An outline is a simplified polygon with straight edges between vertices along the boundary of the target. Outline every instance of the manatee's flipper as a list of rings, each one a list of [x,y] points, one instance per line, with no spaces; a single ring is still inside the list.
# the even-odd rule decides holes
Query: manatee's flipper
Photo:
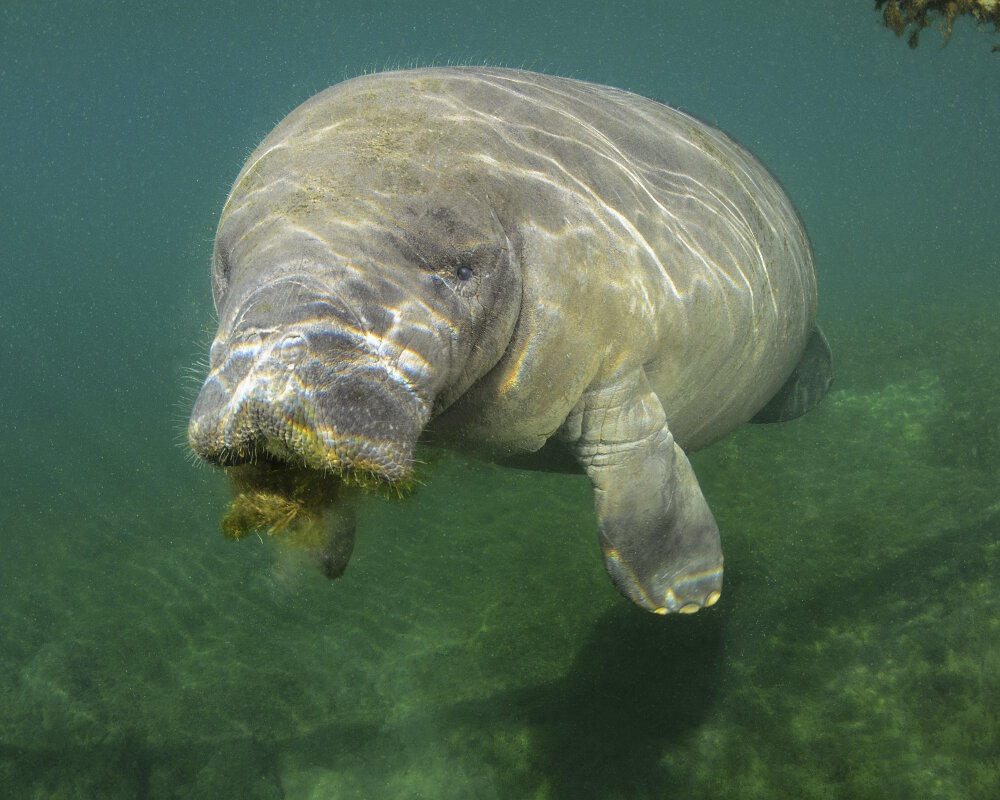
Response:
[[[686,456],[668,429],[662,405],[650,389],[641,368],[616,385],[589,391],[566,424],[565,433],[594,486],[597,521],[607,570],[618,591],[643,608],[660,614],[677,611],[688,614],[717,602],[721,592],[723,561],[718,528]]]
[[[821,330],[817,327],[813,331],[806,345],[803,355],[786,382],[766,405],[750,421],[754,423],[767,423],[782,422],[797,418],[817,406],[828,391],[834,379],[834,371],[830,347]]]
[[[355,534],[355,504],[351,499],[342,497],[333,506],[323,509],[323,519],[325,542],[316,555],[320,570],[329,579],[339,578],[345,571],[354,548]]]

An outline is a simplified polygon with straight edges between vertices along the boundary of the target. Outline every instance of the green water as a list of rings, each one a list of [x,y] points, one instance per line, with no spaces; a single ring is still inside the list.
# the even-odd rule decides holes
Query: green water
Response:
[[[883,28],[869,3],[374,3],[193,4],[9,2],[0,7],[0,366],[0,459],[0,798],[992,798],[1000,795],[1000,259],[996,244],[1000,58],[989,35],[963,23],[943,50],[931,29],[914,52]],[[660,619],[618,598],[603,572],[587,481],[444,459],[405,504],[371,499],[360,511],[357,551],[344,579],[330,585],[299,558],[256,541],[225,543],[216,526],[228,499],[224,480],[186,455],[184,427],[214,325],[207,268],[215,222],[229,186],[250,149],[289,110],[318,89],[367,69],[452,61],[524,66],[622,86],[677,104],[723,127],[762,157],[789,188],[812,235],[820,271],[821,319],[837,356],[838,382],[820,409],[793,424],[745,428],[691,459],[722,530],[727,563],[724,598],[709,613]]]

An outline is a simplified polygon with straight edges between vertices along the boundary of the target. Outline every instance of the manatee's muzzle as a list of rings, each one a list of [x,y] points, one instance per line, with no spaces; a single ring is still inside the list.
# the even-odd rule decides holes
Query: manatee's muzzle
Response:
[[[261,330],[243,334],[234,342],[214,345],[211,371],[194,406],[188,429],[190,445],[199,457],[226,467],[267,458],[347,476],[365,476],[392,483],[405,481],[412,468],[415,444],[429,416],[428,408],[394,365],[353,347],[343,332],[315,324],[301,329]]]

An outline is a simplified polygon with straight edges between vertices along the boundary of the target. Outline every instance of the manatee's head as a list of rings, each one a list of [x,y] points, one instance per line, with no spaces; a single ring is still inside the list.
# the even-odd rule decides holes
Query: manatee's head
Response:
[[[219,328],[210,349],[209,372],[195,404],[188,427],[190,445],[200,458],[224,467],[263,462],[394,484],[408,481],[414,462],[414,448],[426,424],[499,361],[511,336],[521,303],[521,282],[515,246],[480,165],[463,159],[462,148],[446,136],[428,134],[427,111],[394,112],[392,98],[359,97],[336,87],[292,113],[258,148],[240,174],[224,209],[216,237],[212,273]]]

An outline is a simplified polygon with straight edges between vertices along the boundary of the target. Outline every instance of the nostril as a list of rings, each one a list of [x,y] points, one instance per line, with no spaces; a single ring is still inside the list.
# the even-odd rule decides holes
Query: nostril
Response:
[[[293,364],[299,361],[305,352],[306,348],[306,342],[304,337],[299,334],[286,334],[280,341],[275,349],[275,355],[287,364]]]

